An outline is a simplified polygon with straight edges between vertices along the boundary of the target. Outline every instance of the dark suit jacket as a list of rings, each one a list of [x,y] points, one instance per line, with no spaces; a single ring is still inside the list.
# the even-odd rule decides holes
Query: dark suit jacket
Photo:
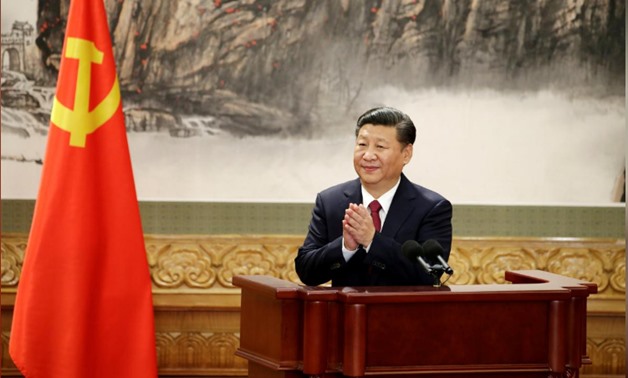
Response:
[[[385,219],[382,231],[376,234],[368,253],[361,247],[349,261],[345,262],[342,252],[342,221],[346,210],[350,203],[362,203],[361,185],[359,179],[343,183],[325,190],[317,195],[307,236],[295,259],[296,270],[302,282],[308,285],[315,286],[332,280],[332,286],[405,285],[429,285],[433,283],[433,278],[422,270],[416,261],[412,261],[402,254],[401,245],[412,238],[421,244],[430,239],[436,239],[445,249],[445,260],[449,257],[452,235],[452,207],[450,202],[437,193],[411,182],[402,174],[400,183]]]

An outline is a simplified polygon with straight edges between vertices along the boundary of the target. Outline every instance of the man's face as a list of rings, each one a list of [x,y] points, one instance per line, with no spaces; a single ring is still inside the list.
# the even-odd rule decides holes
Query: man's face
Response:
[[[367,124],[362,126],[357,137],[354,152],[354,167],[361,180],[362,184],[369,193],[377,198],[393,187],[397,182],[401,174],[403,168],[411,159],[413,150],[413,146],[410,144],[404,147],[396,138],[397,133],[395,127]]]

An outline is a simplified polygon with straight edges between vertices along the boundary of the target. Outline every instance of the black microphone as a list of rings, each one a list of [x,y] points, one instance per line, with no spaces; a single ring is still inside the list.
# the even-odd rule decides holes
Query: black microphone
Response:
[[[426,273],[431,274],[433,272],[432,268],[423,258],[423,249],[417,241],[413,240],[408,240],[402,244],[401,250],[404,256],[412,261],[418,261],[419,265],[423,268]]]
[[[436,240],[430,239],[423,243],[423,248],[425,256],[431,261],[437,260],[448,275],[452,275],[454,272],[452,268],[448,264],[443,257],[444,253],[444,248]]]

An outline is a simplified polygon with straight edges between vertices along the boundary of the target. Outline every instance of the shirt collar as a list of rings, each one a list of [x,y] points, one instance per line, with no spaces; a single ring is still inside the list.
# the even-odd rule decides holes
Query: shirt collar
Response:
[[[402,177],[400,177],[396,184],[388,191],[382,195],[377,199],[383,209],[379,210],[387,214],[391,205],[393,198],[400,183]],[[375,199],[362,185],[361,188],[362,196],[363,200],[363,204],[366,206]]]

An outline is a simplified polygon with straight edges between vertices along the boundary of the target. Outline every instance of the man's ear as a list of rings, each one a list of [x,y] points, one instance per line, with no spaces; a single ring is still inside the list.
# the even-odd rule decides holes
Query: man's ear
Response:
[[[403,148],[402,153],[403,159],[404,165],[405,165],[409,163],[413,155],[413,144],[408,144]]]

